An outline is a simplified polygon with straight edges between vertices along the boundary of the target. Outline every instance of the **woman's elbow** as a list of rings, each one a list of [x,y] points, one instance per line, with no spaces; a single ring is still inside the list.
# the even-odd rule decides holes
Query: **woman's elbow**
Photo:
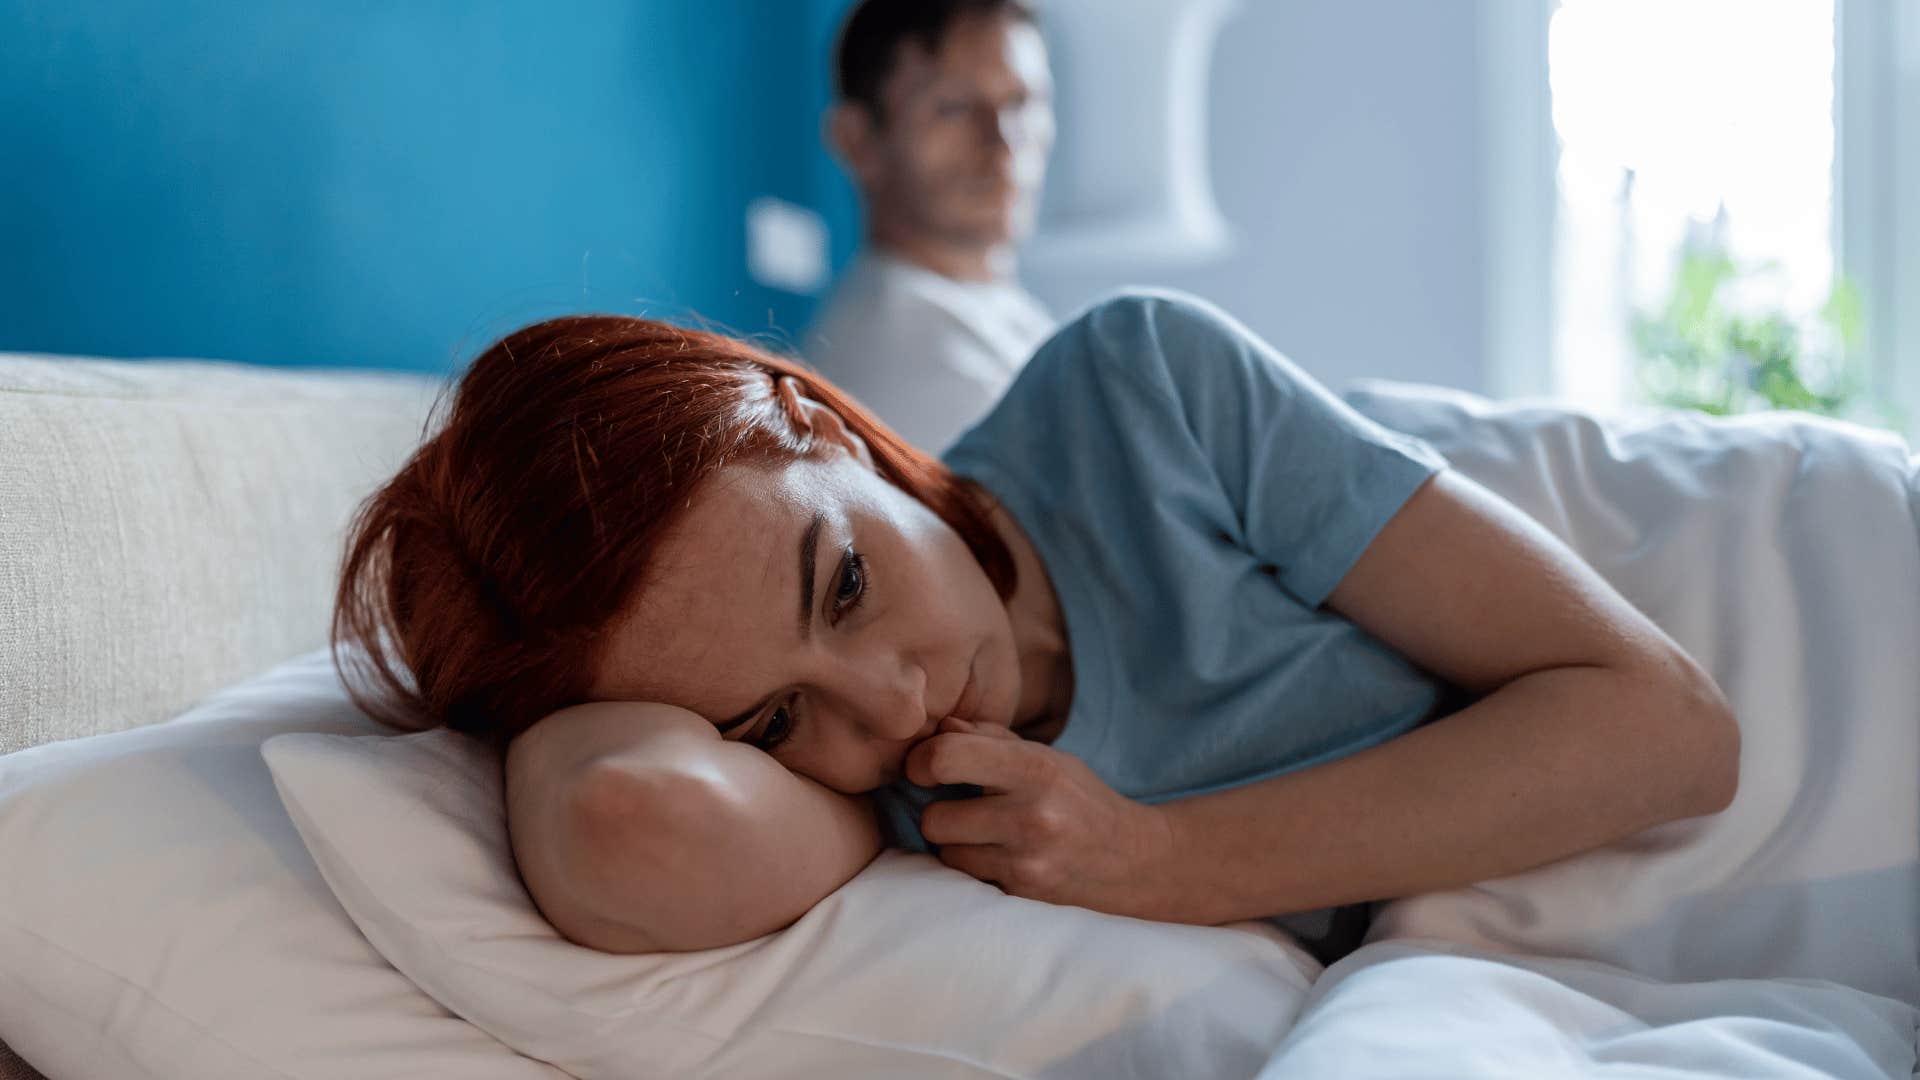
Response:
[[[1716,814],[1729,808],[1735,799],[1739,786],[1742,738],[1737,717],[1726,697],[1711,677],[1689,661],[1688,673],[1679,689],[1685,726],[1695,737],[1688,742],[1688,758],[1693,767],[1689,772],[1693,780],[1689,808],[1694,816]]]

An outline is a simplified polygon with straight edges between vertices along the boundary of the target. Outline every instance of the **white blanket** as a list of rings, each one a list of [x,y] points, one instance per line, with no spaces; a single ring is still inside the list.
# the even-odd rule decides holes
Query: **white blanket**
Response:
[[[1267,1075],[1550,1075],[1579,1061],[1582,1075],[1610,1062],[1631,1076],[1910,1075],[1920,980],[1920,521],[1915,460],[1901,441],[1851,426],[1784,414],[1723,421],[1666,412],[1599,420],[1546,404],[1499,404],[1451,391],[1373,383],[1347,395],[1371,419],[1429,440],[1462,472],[1514,502],[1567,542],[1712,672],[1735,707],[1743,733],[1741,791],[1727,812],[1655,828],[1630,840],[1512,877],[1384,904],[1364,948],[1330,970]]]
[[[1263,1071],[1259,1080],[1417,1080],[1590,1078],[1877,1080],[1911,1076],[1914,1064],[1914,1010],[1903,1003],[1815,980],[1765,979],[1669,984],[1590,961],[1501,956],[1445,943],[1383,942],[1365,946],[1325,971],[1287,1038]]]

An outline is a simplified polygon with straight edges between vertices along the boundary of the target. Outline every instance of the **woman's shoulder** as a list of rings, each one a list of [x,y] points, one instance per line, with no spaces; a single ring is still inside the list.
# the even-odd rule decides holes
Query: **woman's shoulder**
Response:
[[[1186,435],[1195,400],[1211,397],[1227,384],[1206,370],[1220,349],[1207,347],[1207,339],[1223,340],[1225,315],[1196,298],[1164,290],[1133,290],[1111,295],[1079,311],[1038,348],[992,411],[945,454],[949,463],[972,473],[989,464],[1019,471],[1071,471],[1081,462],[1110,463],[1115,457],[1147,454],[1170,465],[1192,441]]]
[[[1101,399],[1114,387],[1145,391],[1173,403],[1232,391],[1253,370],[1291,380],[1304,377],[1236,319],[1208,301],[1176,290],[1137,288],[1113,293],[1085,307],[1067,321],[1037,351],[1028,366],[1043,376],[1034,381],[1063,385],[1086,397]]]
[[[1230,332],[1240,326],[1233,318],[1211,302],[1192,294],[1173,289],[1154,287],[1129,287],[1109,294],[1091,303],[1070,319],[1068,324],[1081,324],[1091,331],[1115,335],[1128,339],[1142,335],[1210,335]]]

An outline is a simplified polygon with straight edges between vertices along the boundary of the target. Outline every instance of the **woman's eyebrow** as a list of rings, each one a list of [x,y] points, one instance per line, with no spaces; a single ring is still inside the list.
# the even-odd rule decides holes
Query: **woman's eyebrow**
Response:
[[[802,538],[800,546],[800,596],[798,612],[798,626],[800,638],[805,642],[810,636],[815,579],[815,567],[819,534],[824,522],[824,514],[816,512]]]

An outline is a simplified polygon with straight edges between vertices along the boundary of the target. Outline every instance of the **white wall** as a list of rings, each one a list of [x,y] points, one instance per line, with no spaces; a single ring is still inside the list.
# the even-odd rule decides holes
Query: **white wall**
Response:
[[[1036,254],[1022,269],[1027,285],[1061,315],[1108,290],[1133,281],[1187,289],[1221,304],[1311,373],[1336,387],[1357,376],[1378,376],[1489,390],[1493,380],[1486,354],[1481,122],[1478,4],[1449,0],[1247,0],[1222,28],[1213,58],[1207,139],[1218,203],[1234,234],[1235,250],[1205,267],[1050,265]],[[1059,124],[1072,125],[1071,101],[1062,96]],[[1074,75],[1061,71],[1064,93]]]

